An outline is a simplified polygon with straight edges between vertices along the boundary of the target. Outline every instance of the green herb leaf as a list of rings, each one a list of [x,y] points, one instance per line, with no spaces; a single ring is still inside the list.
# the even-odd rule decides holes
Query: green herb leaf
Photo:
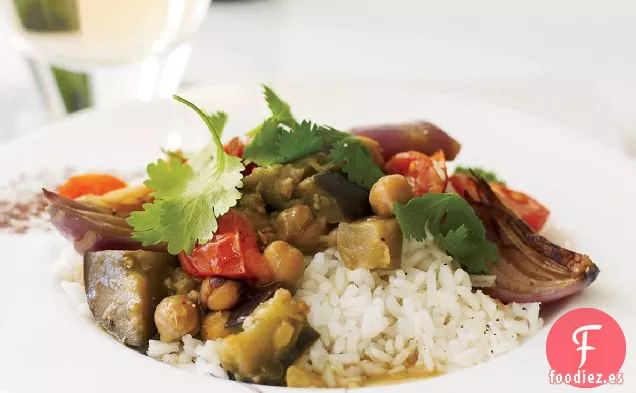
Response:
[[[484,179],[485,181],[493,183],[497,183],[505,186],[506,185],[505,181],[501,179],[497,176],[495,172],[487,170],[482,168],[476,167],[470,167],[458,166],[454,173],[457,174],[466,174],[473,177],[471,171],[476,175]]]
[[[420,197],[414,198],[405,205],[395,203],[393,210],[404,235],[409,238],[413,238],[419,241],[426,239],[426,228],[445,249],[449,254],[455,258],[468,273],[473,274],[488,273],[488,262],[494,262],[497,258],[497,248],[495,244],[487,240],[484,226],[468,203],[457,194],[427,194]]]
[[[278,148],[281,159],[284,163],[292,162],[305,157],[318,151],[323,147],[323,142],[317,132],[318,126],[308,121],[304,121],[288,132],[284,132],[279,135]]]
[[[346,173],[349,181],[353,182],[369,190],[377,180],[385,174],[382,171],[376,164],[373,159],[370,149],[359,139],[350,135],[340,139],[332,144],[332,149],[329,156],[331,163],[336,164],[343,163],[342,172]]]
[[[221,138],[227,121],[228,117],[227,113],[222,111],[219,111],[207,116],[210,123],[217,134],[218,138]]]
[[[217,229],[217,222],[216,218],[224,214],[236,204],[241,195],[237,188],[242,187],[242,171],[244,167],[239,158],[228,155],[224,152],[214,124],[214,117],[206,115],[203,111],[190,102],[175,95],[175,99],[191,108],[204,120],[212,135],[212,141],[185,163],[172,157],[167,161],[161,159],[154,163],[149,164],[147,170],[149,178],[144,184],[155,190],[153,194],[155,200],[151,203],[144,204],[142,211],[133,212],[127,221],[134,229],[133,238],[140,241],[145,245],[167,242],[168,250],[172,255],[183,251],[190,254],[197,243],[202,244],[210,240]]]
[[[292,114],[289,105],[278,97],[274,92],[269,86],[263,85],[263,90],[266,102],[272,113],[272,118],[276,119],[279,122],[291,128],[296,126],[297,123]]]
[[[326,126],[320,126],[305,120],[299,124],[293,117],[288,104],[279,98],[270,87],[264,86],[264,95],[272,114],[263,124],[251,131],[253,138],[252,142],[245,147],[244,158],[261,166],[265,166],[292,162],[319,151],[324,147],[331,147],[330,162],[337,165],[342,165],[342,171],[347,174],[349,180],[365,188],[369,189],[384,173],[374,162],[369,148],[357,138],[348,133]]]

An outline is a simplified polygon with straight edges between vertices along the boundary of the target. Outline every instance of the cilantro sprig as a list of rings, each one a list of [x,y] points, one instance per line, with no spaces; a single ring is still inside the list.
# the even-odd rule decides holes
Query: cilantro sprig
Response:
[[[264,86],[264,96],[272,115],[250,133],[253,138],[252,142],[245,147],[244,158],[261,166],[289,163],[319,151],[326,147],[332,148],[329,155],[330,163],[342,166],[342,171],[347,174],[349,180],[368,189],[384,174],[374,161],[370,149],[361,140],[345,132],[339,131],[330,127],[316,124],[305,120],[300,123],[294,119],[288,104],[277,96],[270,87]]]
[[[477,167],[470,167],[458,166],[454,173],[457,174],[464,174],[468,175],[472,177],[477,176],[481,178],[490,183],[497,183],[505,186],[506,185],[505,181],[498,177],[498,175],[494,172],[483,168]]]
[[[127,221],[134,229],[133,238],[140,241],[145,245],[149,245],[166,242],[168,251],[173,255],[183,251],[190,254],[197,243],[201,244],[210,240],[217,229],[217,218],[225,213],[236,204],[241,195],[238,188],[242,187],[242,171],[244,166],[239,158],[226,154],[221,143],[218,129],[222,129],[228,117],[220,111],[213,116],[208,115],[191,102],[175,95],[175,99],[194,110],[205,123],[212,135],[212,141],[198,153],[189,157],[186,163],[175,157],[170,157],[167,161],[162,159],[148,165],[147,172],[149,177],[144,184],[153,189],[154,202],[143,204],[143,210],[132,213]]]
[[[397,203],[393,206],[393,211],[404,235],[408,238],[414,238],[420,242],[426,238],[426,228],[445,249],[450,255],[454,257],[467,272],[473,274],[488,273],[488,263],[496,261],[498,253],[496,245],[487,240],[484,226],[470,205],[458,194],[428,194],[412,199],[405,205]]]

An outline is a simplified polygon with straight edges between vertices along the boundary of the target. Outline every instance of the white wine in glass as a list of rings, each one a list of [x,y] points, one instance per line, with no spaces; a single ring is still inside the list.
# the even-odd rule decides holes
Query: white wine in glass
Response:
[[[181,79],[190,51],[188,42],[203,20],[210,4],[210,0],[4,0],[8,6],[7,11],[14,27],[15,41],[25,57],[49,108],[54,115],[68,113],[90,106],[103,106],[130,99],[147,100],[156,96],[168,96],[175,91]]]

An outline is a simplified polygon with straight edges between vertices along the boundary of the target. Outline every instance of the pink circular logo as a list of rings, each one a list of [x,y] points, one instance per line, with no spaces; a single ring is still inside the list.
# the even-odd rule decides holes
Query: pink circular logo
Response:
[[[590,308],[580,308],[568,312],[559,318],[550,329],[546,344],[546,355],[551,368],[549,375],[549,382],[555,384],[568,384],[576,387],[587,388],[599,386],[605,384],[623,384],[623,375],[620,371],[626,356],[626,342],[624,334],[618,323],[609,315],[601,310]]]

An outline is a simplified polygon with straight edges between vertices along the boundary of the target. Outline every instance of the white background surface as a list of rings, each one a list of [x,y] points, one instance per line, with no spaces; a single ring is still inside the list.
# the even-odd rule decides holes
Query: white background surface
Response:
[[[636,35],[636,5],[631,1],[549,0],[522,1],[500,0],[418,0],[255,0],[214,3],[200,32],[195,39],[193,54],[182,85],[289,80],[315,80],[406,81],[423,87],[481,99],[517,109],[573,128],[596,138],[602,143],[627,150],[623,135],[636,135],[636,126],[632,118],[636,104],[636,47],[633,42]],[[3,20],[0,24],[0,108],[1,140],[30,129],[43,120],[40,104],[22,60],[11,46],[7,25]]]

